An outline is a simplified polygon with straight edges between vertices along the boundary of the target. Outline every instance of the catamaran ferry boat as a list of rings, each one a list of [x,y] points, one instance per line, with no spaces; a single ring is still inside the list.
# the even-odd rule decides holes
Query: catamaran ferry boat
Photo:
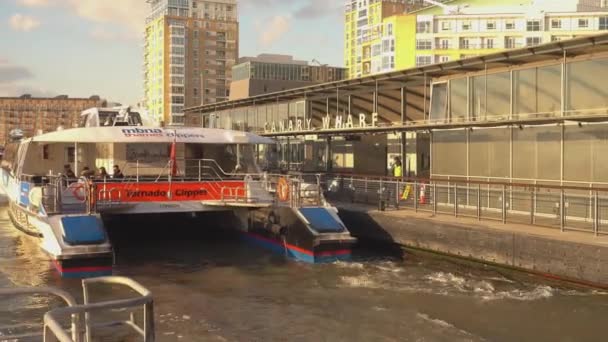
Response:
[[[221,212],[233,219],[237,228],[249,239],[303,261],[316,262],[350,258],[351,247],[355,241],[337,215],[337,210],[326,202],[318,181],[306,182],[300,177],[259,173],[254,152],[257,145],[274,144],[272,140],[249,133],[229,130],[200,128],[163,128],[142,126],[136,117],[120,111],[102,119],[85,116],[100,116],[101,111],[83,112],[82,127],[55,131],[20,140],[7,146],[0,170],[0,186],[8,197],[10,217],[14,225],[24,233],[37,239],[42,250],[50,256],[57,270],[65,277],[84,277],[106,275],[112,273],[113,259],[112,245],[103,222],[120,215]]]

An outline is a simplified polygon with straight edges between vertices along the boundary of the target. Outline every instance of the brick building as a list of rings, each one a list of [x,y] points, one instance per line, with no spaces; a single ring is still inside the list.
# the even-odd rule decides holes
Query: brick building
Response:
[[[88,108],[106,106],[106,101],[97,96],[92,96],[88,98],[70,98],[65,95],[49,98],[39,98],[28,95],[23,95],[19,97],[0,97],[0,144],[5,145],[7,141],[8,134],[11,130],[19,128],[23,131],[26,137],[32,136],[40,131],[45,132],[54,131],[59,127],[70,128],[78,125],[79,117],[82,111]]]

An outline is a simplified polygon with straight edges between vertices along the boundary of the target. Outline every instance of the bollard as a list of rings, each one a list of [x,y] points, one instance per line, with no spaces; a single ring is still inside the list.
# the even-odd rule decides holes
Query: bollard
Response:
[[[400,202],[399,187],[399,181],[398,179],[395,185],[395,208],[398,209],[399,209]]]
[[[386,206],[385,195],[384,196],[385,191],[384,187],[381,185],[378,191],[378,210],[381,211],[385,211]]]

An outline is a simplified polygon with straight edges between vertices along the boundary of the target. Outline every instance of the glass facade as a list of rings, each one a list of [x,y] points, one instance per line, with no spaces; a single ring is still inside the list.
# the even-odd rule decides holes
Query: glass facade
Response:
[[[353,91],[347,87],[323,91],[299,100],[270,102],[204,114],[203,122],[210,127],[237,129],[260,133],[274,133],[279,141],[274,152],[281,165],[291,170],[349,172],[359,174],[388,175],[392,158],[400,155],[407,175],[427,176],[490,181],[557,184],[608,184],[608,127],[608,119],[599,116],[608,114],[608,89],[603,83],[608,77],[608,57],[587,55],[560,61],[553,58],[541,63],[501,65],[476,72],[459,73],[421,82],[425,86],[392,84],[381,89],[370,86]],[[355,129],[361,116],[369,125],[372,112],[377,116],[376,128],[390,128],[384,131],[340,132],[335,121],[353,117]],[[407,125],[425,124],[424,128]],[[328,129],[335,130],[332,134],[323,131]],[[414,172],[407,172],[410,163]]]

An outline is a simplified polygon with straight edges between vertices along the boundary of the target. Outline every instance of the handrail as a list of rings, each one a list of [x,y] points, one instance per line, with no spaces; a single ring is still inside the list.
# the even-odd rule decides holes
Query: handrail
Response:
[[[65,291],[51,287],[32,287],[30,288],[0,288],[0,296],[30,295],[37,294],[44,294],[57,296],[63,300],[68,307],[73,307],[77,305],[77,303],[73,296]],[[0,341],[5,341],[18,340],[19,338],[34,337],[42,337],[45,333],[24,333],[26,334],[12,335],[4,335],[0,334]],[[72,337],[68,341],[72,342],[73,341],[79,342],[80,340],[78,333],[79,319],[78,315],[72,315],[72,325],[71,329],[72,333]],[[0,331],[10,328],[10,326],[0,326]],[[61,327],[59,327],[64,335],[69,338],[70,338]],[[19,327],[20,325],[12,327]]]
[[[534,184],[502,183],[446,179],[415,180],[403,181],[399,178],[372,178],[334,175],[327,175],[328,180],[335,179],[327,190],[337,196],[335,200],[346,199],[368,204],[378,203],[378,209],[382,211],[389,205],[394,205],[395,209],[411,208],[417,211],[429,211],[433,213],[451,213],[455,216],[471,216],[481,220],[482,218],[495,219],[499,216],[503,224],[511,221],[520,223],[524,222],[534,226],[558,227],[562,231],[570,230],[592,233],[596,236],[608,234],[608,221],[604,215],[608,202],[608,191],[601,188],[568,186],[558,186]]]
[[[137,282],[129,278],[113,276],[86,279],[82,280],[84,299],[84,304],[76,306],[55,309],[48,312],[44,315],[44,335],[45,341],[50,340],[54,337],[60,342],[75,342],[61,326],[57,318],[58,316],[73,315],[85,315],[85,342],[92,342],[91,329],[94,326],[90,324],[90,313],[105,310],[133,308],[143,306],[144,312],[144,317],[143,328],[139,327],[135,322],[133,312],[131,312],[130,321],[111,323],[124,324],[130,327],[141,336],[142,336],[145,342],[153,342],[155,339],[153,305],[153,299],[150,291]],[[138,293],[141,297],[117,300],[95,303],[90,303],[89,288],[91,284],[123,285]],[[77,336],[83,331],[77,327]],[[106,326],[110,324],[95,325],[98,326]]]
[[[586,187],[566,185],[556,185],[528,183],[500,182],[457,179],[440,178],[434,177],[429,178],[417,177],[396,177],[360,174],[338,173],[327,173],[323,175],[327,178],[336,178],[335,175],[347,179],[357,179],[380,180],[390,181],[411,182],[444,182],[479,185],[489,185],[506,186],[536,188],[543,189],[541,188],[560,190],[604,191],[608,192],[608,188],[598,187]],[[479,179],[484,177],[475,177]]]

